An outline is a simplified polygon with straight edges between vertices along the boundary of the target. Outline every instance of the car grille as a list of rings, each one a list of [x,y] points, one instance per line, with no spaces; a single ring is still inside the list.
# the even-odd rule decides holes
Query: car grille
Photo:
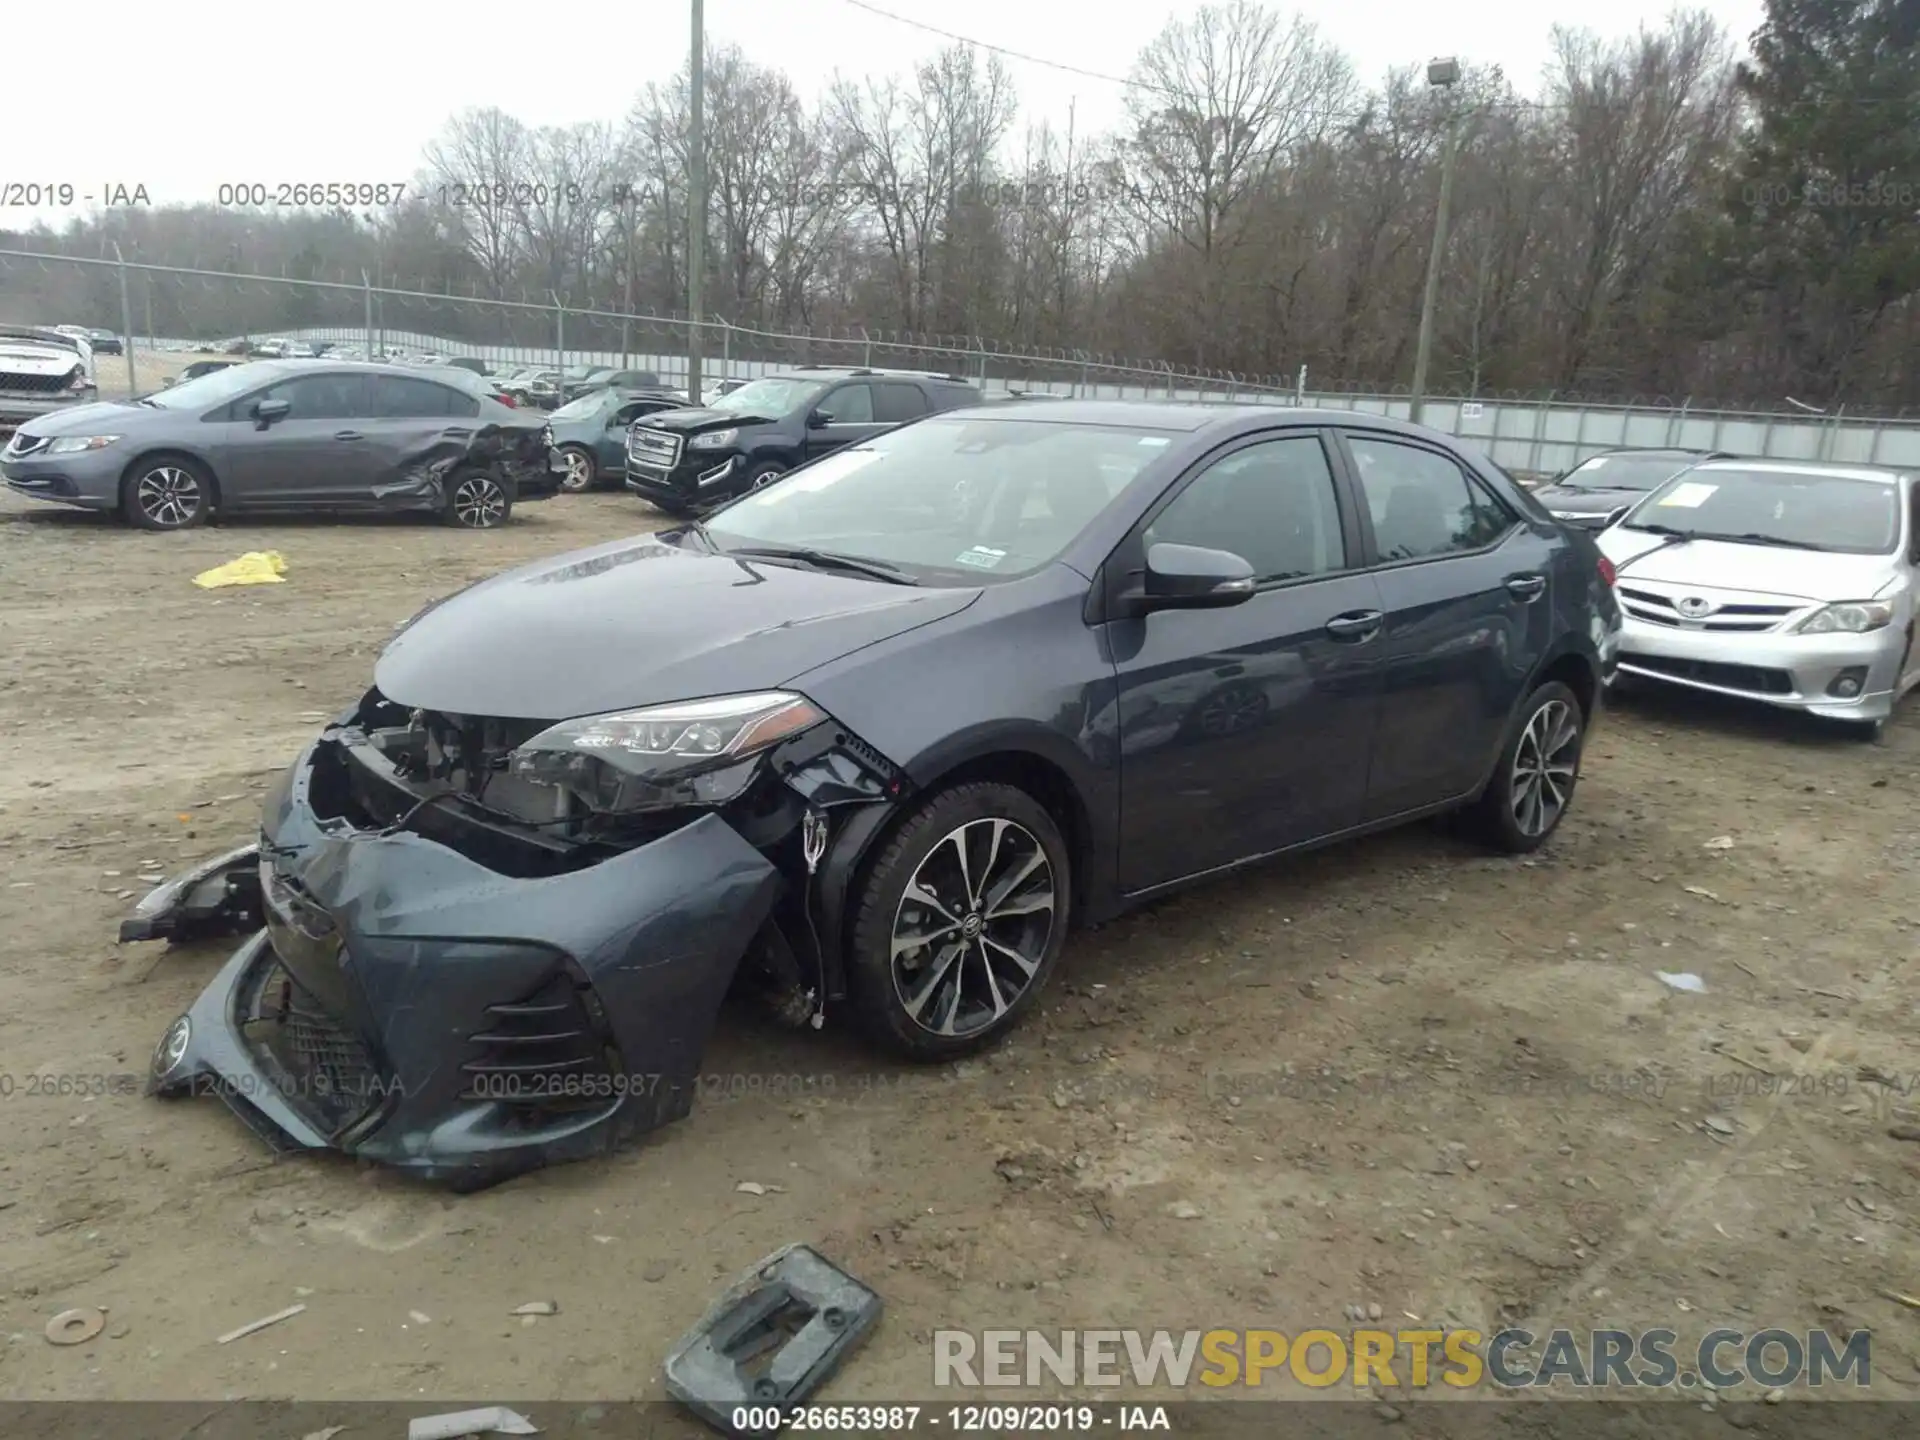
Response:
[[[628,431],[628,458],[631,463],[650,469],[670,471],[679,463],[683,444],[682,437],[663,431],[635,425]]]
[[[1800,603],[1778,604],[1735,603],[1718,605],[1709,615],[1697,617],[1684,616],[1678,607],[1685,595],[1668,595],[1644,589],[1622,586],[1617,592],[1623,609],[1633,618],[1654,624],[1676,628],[1705,630],[1724,633],[1762,632],[1774,629],[1787,617],[1806,607]]]
[[[496,1101],[520,1108],[551,1111],[604,1105],[616,1093],[613,1081],[617,1067],[602,1006],[584,977],[567,968],[556,973],[533,993],[517,1001],[490,1005],[486,1009],[488,1028],[469,1037],[473,1055],[462,1067],[468,1079],[462,1098]]]
[[[75,370],[58,375],[11,373],[0,372],[0,391],[17,394],[54,395],[69,391],[79,371]]]
[[[1787,671],[1745,665],[1623,652],[1619,659],[1625,667],[1761,696],[1787,696],[1795,693],[1793,678]]]
[[[278,1082],[288,1102],[315,1115],[334,1134],[352,1127],[380,1105],[388,1091],[381,1070],[364,1044],[336,1020],[283,966],[276,965],[259,992],[258,1010],[247,1026],[249,1040],[265,1050],[283,1073]]]

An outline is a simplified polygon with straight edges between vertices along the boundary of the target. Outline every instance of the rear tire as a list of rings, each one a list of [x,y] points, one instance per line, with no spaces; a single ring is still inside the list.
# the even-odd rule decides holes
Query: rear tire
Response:
[[[444,521],[454,527],[481,530],[497,528],[506,524],[512,513],[513,496],[498,476],[487,470],[469,469],[453,473],[447,481],[447,493],[442,512]]]
[[[949,1062],[998,1040],[1023,1018],[1048,980],[1064,945],[1071,910],[1071,857],[1058,827],[1043,806],[1014,785],[975,781],[937,793],[908,814],[866,870],[853,897],[848,976],[857,1015],[870,1040],[900,1057],[918,1063]]]
[[[204,523],[213,507],[214,483],[207,469],[196,461],[179,455],[160,455],[144,458],[131,467],[123,484],[121,513],[132,526],[151,531],[174,531],[194,528]]]
[[[1537,687],[1519,709],[1485,791],[1464,814],[1466,830],[1481,842],[1510,854],[1532,853],[1549,839],[1570,807],[1577,783],[1587,718],[1576,695],[1566,684],[1552,680]]]

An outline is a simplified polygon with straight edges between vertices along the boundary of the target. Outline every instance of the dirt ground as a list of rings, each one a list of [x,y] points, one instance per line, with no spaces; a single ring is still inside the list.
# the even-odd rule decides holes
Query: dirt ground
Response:
[[[216,1102],[62,1094],[50,1077],[139,1076],[165,1023],[195,997],[230,947],[116,946],[115,923],[153,878],[250,838],[262,787],[322,718],[361,693],[383,639],[427,600],[513,563],[645,528],[651,513],[612,493],[528,506],[504,532],[467,534],[416,522],[235,524],[162,537],[0,497],[0,1368],[0,1393],[19,1398],[658,1397],[660,1360],[726,1277],[789,1240],[809,1240],[884,1291],[889,1314],[830,1399],[927,1397],[934,1328],[1343,1326],[1350,1310],[1493,1330],[1503,1323],[1873,1329],[1875,1392],[1906,1398],[1920,1382],[1915,1316],[1879,1291],[1920,1292],[1920,1146],[1895,1140],[1914,1073],[1917,709],[1871,746],[1726,705],[1640,699],[1609,714],[1592,740],[1574,815],[1535,859],[1494,859],[1426,826],[1213,885],[1077,939],[1043,1009],[999,1051],[953,1070],[882,1068],[842,1029],[792,1036],[730,1013],[708,1057],[714,1082],[691,1118],[631,1152],[458,1199],[334,1159],[276,1160]],[[189,576],[262,547],[287,556],[285,585],[202,593]],[[58,1349],[41,1337],[47,1318],[72,1305],[109,1310],[97,1342]],[[298,1317],[226,1347],[215,1336],[299,1302]],[[1697,973],[1705,993],[1668,989],[1660,971]],[[526,1324],[509,1312],[540,1299],[559,1312]]]

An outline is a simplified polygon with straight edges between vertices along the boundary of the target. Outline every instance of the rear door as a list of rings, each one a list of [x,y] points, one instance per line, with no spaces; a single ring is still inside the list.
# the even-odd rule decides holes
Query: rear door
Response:
[[[1384,609],[1384,687],[1364,817],[1377,820],[1462,796],[1483,778],[1497,755],[1511,715],[1552,637],[1552,597],[1547,593],[1555,541],[1526,523],[1447,451],[1409,436],[1349,429],[1342,434],[1342,452],[1364,504],[1359,511]]]
[[[901,380],[877,381],[872,384],[874,421],[880,425],[897,425],[916,420],[930,413],[932,407],[925,393],[917,383]]]
[[[875,419],[874,386],[864,381],[854,381],[835,386],[826,392],[814,406],[814,411],[828,417],[826,424],[816,427],[810,423],[806,432],[805,450],[808,460],[867,439],[891,427]]]
[[[278,381],[233,403],[224,426],[225,448],[219,476],[224,501],[238,506],[290,509],[333,504],[366,490],[372,463],[366,430],[369,414],[366,376],[357,371],[306,373]],[[283,400],[291,407],[286,417],[264,425],[254,417],[255,407],[266,400]]]
[[[480,403],[477,397],[448,385],[419,377],[378,375],[371,378],[374,416],[369,425],[372,461],[366,499],[376,501],[388,493],[411,492],[423,486],[432,467],[456,456],[469,445],[479,426]]]
[[[1365,570],[1353,503],[1337,486],[1329,438],[1318,429],[1291,429],[1245,440],[1201,462],[1108,562],[1114,574],[1138,573],[1150,544],[1171,543],[1235,552],[1253,565],[1260,587],[1244,604],[1213,610],[1165,610],[1108,624],[1118,680],[1122,799],[1120,875],[1123,889],[1137,891],[1348,829],[1360,822],[1379,698],[1381,604],[1375,580]]]

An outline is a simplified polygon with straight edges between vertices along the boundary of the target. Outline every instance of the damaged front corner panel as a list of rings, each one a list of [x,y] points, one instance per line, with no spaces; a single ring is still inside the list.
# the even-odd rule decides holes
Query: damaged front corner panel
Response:
[[[749,1429],[737,1424],[743,1413],[800,1404],[815,1393],[867,1338],[883,1313],[881,1296],[802,1243],[776,1250],[732,1284],[671,1352],[664,1367],[668,1392],[710,1426],[732,1437],[775,1435],[780,1427]]]

